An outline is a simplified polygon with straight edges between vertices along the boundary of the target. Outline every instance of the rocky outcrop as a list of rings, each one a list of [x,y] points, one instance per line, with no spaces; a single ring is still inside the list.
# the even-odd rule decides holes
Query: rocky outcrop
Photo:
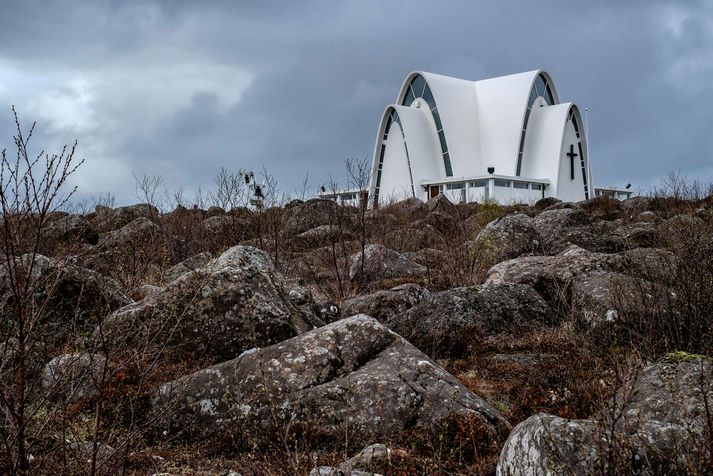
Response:
[[[632,285],[634,280],[628,276],[621,273],[605,271],[596,271],[578,276],[571,282],[571,301],[573,313],[588,323],[594,324],[616,320],[618,310],[616,310],[618,303],[613,295],[612,289],[622,289],[622,284]]]
[[[544,211],[533,218],[532,225],[536,231],[545,250],[550,251],[561,239],[561,235],[564,230],[571,227],[583,225],[587,223],[588,219],[587,215],[580,209],[566,208],[550,209]]]
[[[388,210],[395,212],[401,215],[405,215],[411,219],[424,216],[429,210],[424,202],[418,198],[414,197],[410,197],[395,203],[388,206]]]
[[[201,224],[201,234],[214,245],[220,246],[224,244],[234,244],[251,237],[251,223],[246,219],[235,216],[231,214],[224,214],[220,215],[216,215],[206,218]]]
[[[535,256],[521,257],[499,263],[491,268],[488,273],[486,283],[494,284],[505,283],[513,283],[526,284],[533,287],[549,302],[563,302],[569,305],[570,288],[573,281],[581,276],[596,272],[611,271],[618,271],[624,268],[627,261],[624,257],[617,255],[590,252],[572,244],[564,251],[554,256]]]
[[[385,445],[381,444],[373,444],[368,446],[351,458],[335,467],[323,466],[315,468],[310,472],[310,476],[343,476],[347,475],[354,476],[379,476],[380,473],[386,474],[391,463],[392,455],[391,449]]]
[[[347,229],[341,228],[335,224],[333,225],[321,225],[303,232],[295,236],[295,243],[304,248],[310,248],[327,245],[327,244],[332,243],[348,241],[354,239],[354,235]]]
[[[401,335],[431,357],[450,357],[462,355],[487,336],[507,332],[517,332],[543,325],[553,318],[548,307],[538,293],[529,286],[520,284],[497,284],[487,286],[451,289],[434,294],[433,298],[389,319],[386,325]]]
[[[473,243],[473,252],[483,259],[493,264],[503,260],[513,258],[525,253],[533,251],[539,247],[538,235],[534,227],[532,218],[524,214],[514,214],[505,216],[489,223],[478,234]]]
[[[297,200],[292,202],[285,207],[286,218],[285,222],[284,233],[289,236],[299,234],[322,225],[337,224],[340,220],[348,218],[349,212],[348,207],[341,207],[331,200],[317,199],[314,199],[304,202]]]
[[[42,305],[44,311],[38,314],[39,320],[36,324],[36,328],[40,333],[37,337],[43,346],[51,348],[65,344],[69,339],[91,331],[98,321],[114,310],[132,302],[121,290],[115,281],[104,277],[97,272],[71,264],[59,263],[42,255],[35,255],[31,273],[32,286],[35,286],[35,297],[37,305]],[[0,298],[9,324],[14,307],[8,272],[5,266],[0,266]],[[30,267],[30,255],[26,255],[21,259]]]
[[[610,221],[621,217],[621,201],[612,197],[602,196],[599,196],[578,202],[575,205],[586,211],[593,221],[603,220]]]
[[[417,229],[422,228],[424,224],[429,225],[439,233],[442,234],[446,234],[456,229],[458,221],[450,215],[443,212],[435,211],[430,213],[421,222],[415,223],[413,228]]]
[[[643,247],[656,247],[660,242],[659,232],[656,223],[652,222],[642,221],[619,226],[607,236],[609,248],[614,251],[621,251]]]
[[[139,218],[147,219],[156,222],[160,216],[158,209],[152,205],[144,203],[124,207],[114,208],[115,209],[99,205],[96,206],[94,224],[97,230],[101,232],[105,232],[119,229]]]
[[[43,237],[44,246],[53,251],[62,246],[68,246],[70,247],[85,244],[93,245],[97,243],[99,239],[99,235],[90,222],[80,215],[69,214],[54,221],[47,227]]]
[[[101,237],[97,245],[80,257],[80,262],[85,266],[106,275],[114,275],[124,269],[125,272],[132,272],[132,269],[125,269],[128,264],[139,267],[146,266],[160,266],[169,258],[171,251],[171,244],[160,226],[146,218],[141,217],[116,230],[107,233]]]
[[[383,323],[389,318],[423,302],[432,299],[432,293],[426,289],[416,284],[404,284],[387,290],[383,290],[370,294],[356,297],[343,302],[341,308],[342,315],[346,317],[358,314],[365,314],[375,318]]]
[[[182,434],[187,437],[202,437],[239,429],[257,439],[274,438],[274,431],[283,431],[287,423],[310,426],[325,438],[341,438],[347,427],[352,440],[392,434],[416,426],[431,427],[451,414],[474,415],[493,437],[510,426],[497,410],[468,389],[417,349],[371,317],[358,314],[266,348],[251,350],[236,358],[162,385],[153,397],[153,410],[159,412],[168,408],[165,430],[168,435]]]
[[[489,270],[486,283],[517,283],[530,285],[541,294],[553,308],[574,311],[578,317],[592,324],[613,320],[615,309],[633,298],[620,295],[621,299],[616,300],[613,291],[623,293],[647,288],[646,278],[666,270],[670,265],[670,253],[656,248],[639,248],[614,254],[592,252],[571,244],[566,250],[554,256],[534,256],[522,257],[500,263],[494,266]]]
[[[188,273],[194,272],[203,267],[210,261],[211,257],[210,253],[206,252],[202,252],[188,258],[166,270],[163,276],[163,282],[169,283],[181,276]]]
[[[251,247],[237,246],[228,250],[203,268],[179,278],[166,286],[162,292],[120,309],[107,318],[101,330],[110,341],[121,347],[140,348],[166,345],[166,358],[172,355],[179,359],[189,355],[201,362],[210,364],[234,358],[249,347],[269,345],[289,338],[323,324],[313,315],[305,313],[292,303],[285,288],[283,277],[277,273],[271,260],[265,252]]]
[[[363,264],[361,252],[354,253],[350,258],[349,273],[350,279],[354,281],[368,282],[386,279],[399,278],[422,274],[426,272],[426,268],[410,259],[404,255],[393,250],[387,248],[382,245],[370,244],[365,247],[363,255]]]
[[[410,225],[404,233],[396,234],[386,237],[388,241],[384,241],[384,245],[403,252],[412,252],[431,247],[443,246],[446,242],[444,235],[434,226],[422,220],[418,220]]]
[[[544,476],[564,474],[597,474],[597,468],[600,463],[600,455],[597,438],[597,426],[595,422],[583,420],[570,420],[551,415],[536,414],[516,426],[508,438],[501,452],[496,472],[497,476]]]
[[[425,204],[426,209],[428,213],[437,212],[452,216],[455,213],[456,207],[448,198],[445,194],[438,194],[438,195],[429,199]]]
[[[707,472],[705,468],[708,432],[710,428],[709,403],[713,398],[713,366],[709,358],[681,353],[671,355],[645,368],[631,384],[620,389],[612,405],[622,417],[597,422],[586,420],[568,420],[549,415],[535,415],[516,426],[503,447],[497,469],[497,475],[536,475],[559,474],[566,470],[574,474],[582,474],[592,471],[598,474],[675,474],[682,473],[701,474]]]

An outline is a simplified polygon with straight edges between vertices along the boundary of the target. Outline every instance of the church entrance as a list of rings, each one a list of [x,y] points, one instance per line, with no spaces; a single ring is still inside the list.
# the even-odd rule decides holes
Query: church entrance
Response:
[[[435,185],[437,186],[430,186],[430,190],[429,197],[430,198],[436,197],[439,193],[439,186]]]

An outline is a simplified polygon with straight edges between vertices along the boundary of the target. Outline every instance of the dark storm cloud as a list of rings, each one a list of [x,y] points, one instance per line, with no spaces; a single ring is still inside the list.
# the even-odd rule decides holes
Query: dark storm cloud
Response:
[[[206,187],[218,168],[266,168],[278,179],[287,193],[298,187],[307,170],[315,186],[334,177],[343,180],[344,159],[371,157],[377,123],[385,106],[393,101],[403,78],[411,70],[420,69],[474,80],[544,67],[552,74],[562,99],[588,108],[593,170],[599,184],[650,186],[669,170],[677,169],[706,181],[713,180],[711,91],[713,83],[713,8],[710,2],[576,2],[572,1],[524,2],[409,1],[311,2],[76,2],[68,0],[59,2],[20,2],[4,9],[4,28],[0,30],[0,105],[16,104],[23,117],[40,121],[40,140],[53,146],[77,138],[86,163],[77,181],[86,196],[112,191],[123,202],[132,201],[132,173],[163,173],[169,186]],[[6,118],[0,120],[3,137],[11,137]]]

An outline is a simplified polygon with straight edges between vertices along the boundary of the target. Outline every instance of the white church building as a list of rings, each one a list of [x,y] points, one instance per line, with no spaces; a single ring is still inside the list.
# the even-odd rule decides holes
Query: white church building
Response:
[[[555,197],[565,201],[578,201],[593,197],[594,191],[584,126],[578,107],[573,102],[562,103],[550,75],[541,70],[477,81],[466,80],[420,71],[409,74],[402,86],[395,103],[386,108],[379,126],[373,159],[369,199],[373,206],[413,196],[425,200],[443,192],[452,202],[493,200],[503,204],[516,203],[532,203],[544,197]]]

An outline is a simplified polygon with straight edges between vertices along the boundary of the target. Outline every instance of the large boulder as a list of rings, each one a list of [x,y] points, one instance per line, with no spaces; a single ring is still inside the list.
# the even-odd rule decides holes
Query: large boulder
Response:
[[[490,269],[485,283],[517,283],[530,285],[539,292],[552,307],[564,311],[573,311],[578,317],[591,324],[596,324],[613,319],[616,315],[616,309],[622,306],[635,306],[640,301],[635,301],[635,291],[645,290],[650,284],[647,280],[664,272],[671,266],[671,255],[669,251],[653,248],[638,248],[614,254],[592,252],[571,244],[567,249],[554,256],[538,256],[522,257],[500,263]]]
[[[163,276],[163,282],[168,283],[175,280],[182,275],[194,272],[203,267],[210,261],[211,257],[210,253],[206,252],[202,252],[188,258],[166,270]]]
[[[516,426],[503,447],[496,473],[501,476],[563,474],[568,471],[574,474],[594,473],[599,474],[704,474],[708,473],[710,426],[710,402],[713,398],[713,365],[708,357],[679,353],[672,354],[645,368],[630,385],[624,385],[618,392],[611,406],[617,413],[617,418],[604,418],[599,421],[579,420],[566,420],[552,415],[535,415]]]
[[[457,209],[456,205],[451,202],[445,194],[439,194],[431,198],[425,203],[426,209],[429,213],[436,212],[442,213],[446,215],[453,215]]]
[[[473,251],[481,258],[493,264],[508,259],[516,257],[522,254],[536,250],[539,246],[539,236],[533,225],[533,219],[526,215],[519,214],[507,215],[491,222],[479,232],[473,243]]]
[[[90,222],[81,215],[70,214],[62,217],[52,222],[46,229],[43,238],[43,244],[49,250],[56,250],[63,246],[67,246],[71,247],[83,244],[95,245],[99,239],[99,235]]]
[[[596,470],[600,461],[600,454],[597,438],[597,426],[595,422],[583,420],[570,420],[551,415],[536,414],[516,426],[508,438],[501,452],[496,472],[497,476],[542,476],[571,474],[575,475],[586,474],[598,474]]]
[[[558,234],[544,244],[548,254],[557,254],[574,245],[589,251],[596,252],[605,252],[612,251],[610,240],[607,240],[605,235],[608,231],[601,232],[591,225],[581,225],[562,228]]]
[[[533,218],[532,225],[537,233],[544,248],[549,251],[553,246],[554,243],[558,242],[561,234],[565,229],[586,224],[588,220],[588,216],[580,209],[576,208],[561,208],[557,209],[549,209],[544,211]]]
[[[112,231],[102,236],[97,245],[80,257],[80,261],[87,267],[108,275],[116,276],[127,273],[135,273],[143,271],[143,268],[159,267],[169,259],[171,252],[171,244],[160,226],[146,218],[141,217],[116,230]]]
[[[670,354],[644,369],[635,380],[624,410],[624,420],[628,426],[643,420],[653,420],[667,424],[683,426],[698,436],[703,436],[711,423],[708,408],[713,400],[713,364],[709,357],[678,352]]]
[[[426,273],[426,268],[402,254],[378,244],[370,244],[365,247],[364,252],[356,252],[350,257],[349,272],[349,276],[351,280],[365,282],[375,281],[384,279],[403,278],[415,275],[420,275]]]
[[[94,271],[75,265],[56,261],[42,255],[35,255],[31,273],[32,286],[35,291],[34,295],[35,305],[43,311],[38,313],[39,322],[35,324],[37,341],[50,349],[64,345],[70,340],[80,335],[89,333],[101,319],[114,310],[132,302],[121,290],[116,282]],[[0,267],[0,307],[5,317],[2,327],[15,325],[14,317],[15,307],[10,278],[6,264]],[[16,258],[16,262],[24,261],[26,266],[30,266],[31,255],[25,255],[21,258]]]
[[[431,357],[449,357],[462,355],[480,342],[484,337],[505,332],[521,332],[549,322],[553,317],[548,307],[538,293],[529,286],[518,284],[497,284],[486,286],[452,289],[434,294],[433,298],[392,317],[387,322],[387,326],[404,337]]]
[[[604,271],[596,271],[577,276],[571,282],[571,302],[573,313],[588,324],[597,324],[602,322],[613,321],[617,316],[617,307],[619,303],[613,294],[612,289],[622,289],[622,285],[630,286],[635,284],[633,278],[618,272]]]
[[[313,428],[327,441],[340,442],[347,430],[352,441],[393,434],[412,427],[431,427],[452,414],[471,415],[479,419],[492,438],[510,426],[496,409],[468,389],[416,348],[371,317],[358,314],[266,348],[252,350],[232,360],[204,369],[175,381],[161,385],[154,395],[152,403],[155,414],[166,416],[166,435],[182,434],[188,437],[203,438],[241,430],[258,439],[273,439],[276,431],[285,431],[288,425]]]
[[[653,199],[645,196],[638,196],[636,197],[632,197],[625,200],[621,201],[620,206],[623,213],[628,217],[634,217],[639,215],[642,213],[651,212]]]
[[[445,235],[455,230],[458,223],[458,221],[450,215],[439,211],[435,211],[430,213],[421,221],[414,223],[413,228],[417,229],[423,227],[423,224],[429,225],[440,233]]]
[[[200,225],[202,237],[206,239],[213,248],[218,248],[238,243],[255,235],[252,232],[252,226],[249,220],[230,214],[209,216]]]
[[[603,220],[609,221],[617,219],[621,216],[621,201],[612,197],[602,196],[599,196],[578,202],[576,205],[588,213],[592,221]]]
[[[432,299],[432,293],[428,290],[416,284],[405,284],[386,290],[382,290],[369,294],[356,297],[348,300],[341,304],[341,314],[346,317],[358,314],[365,314],[373,317],[383,323],[389,318],[423,302]]]
[[[46,365],[42,373],[42,387],[45,393],[53,398],[57,398],[69,403],[80,400],[94,398],[98,396],[104,377],[107,360],[103,355],[88,353],[80,354],[64,354],[54,358]]]
[[[243,351],[252,347],[268,345],[289,338],[323,324],[315,316],[304,312],[292,303],[285,288],[284,278],[277,273],[271,260],[265,252],[251,247],[235,246],[213,260],[205,267],[179,278],[166,286],[162,292],[120,309],[107,318],[101,329],[95,330],[95,338],[101,333],[112,343],[121,347],[137,348],[166,346],[165,359],[173,355],[179,360],[187,354],[204,363],[210,364],[234,358]]]
[[[423,220],[419,220],[412,223],[401,233],[388,233],[381,238],[381,244],[398,251],[403,252],[412,252],[423,249],[437,247],[444,245],[446,241],[444,234],[440,232],[437,228]]]
[[[390,205],[386,208],[392,213],[410,218],[415,218],[424,216],[428,212],[428,208],[423,201],[415,197],[410,197],[408,198]]]
[[[486,282],[491,284],[510,283],[526,284],[531,286],[535,289],[549,302],[565,303],[569,305],[570,297],[570,287],[575,279],[595,272],[612,271],[619,271],[625,268],[628,260],[620,255],[590,252],[575,245],[572,245],[565,250],[554,256],[534,256],[520,257],[499,263],[491,268],[488,272]]]
[[[655,222],[636,222],[619,226],[606,236],[607,246],[613,251],[621,251],[643,247],[653,247],[658,245],[660,241],[659,232]]]
[[[333,243],[349,241],[354,239],[354,235],[347,229],[336,224],[332,225],[326,224],[305,231],[295,236],[295,243],[301,247],[308,249],[327,245]]]
[[[349,207],[341,207],[331,200],[319,199],[313,199],[305,202],[297,201],[292,202],[285,207],[286,219],[284,229],[285,234],[289,236],[299,234],[322,225],[336,224],[343,220],[346,221],[349,216]]]

